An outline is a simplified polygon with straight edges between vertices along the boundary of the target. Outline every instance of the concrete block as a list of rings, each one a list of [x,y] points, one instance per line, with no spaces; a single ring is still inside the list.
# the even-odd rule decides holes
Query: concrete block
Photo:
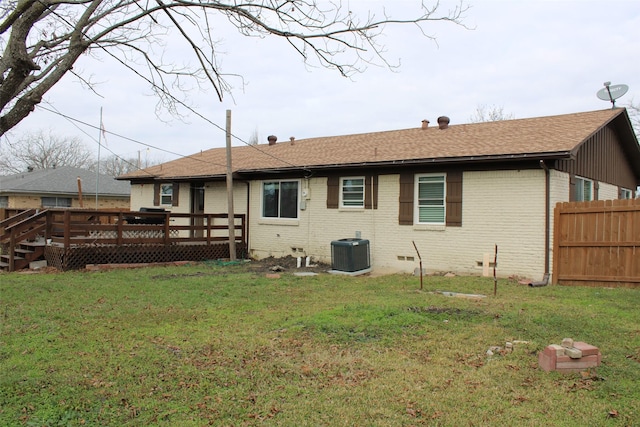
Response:
[[[47,261],[45,260],[39,260],[37,261],[33,261],[29,263],[29,268],[33,270],[35,270],[47,267]]]
[[[582,358],[583,354],[582,353],[579,349],[573,347],[571,348],[565,348],[565,354],[571,358],[573,359],[577,359]]]
[[[574,342],[572,338],[564,338],[561,343],[562,347],[568,348],[572,348],[574,346]]]
[[[484,277],[488,277],[492,274],[492,270],[490,265],[492,261],[492,256],[490,253],[487,253],[483,254],[483,265],[482,263],[483,269],[483,275]]]

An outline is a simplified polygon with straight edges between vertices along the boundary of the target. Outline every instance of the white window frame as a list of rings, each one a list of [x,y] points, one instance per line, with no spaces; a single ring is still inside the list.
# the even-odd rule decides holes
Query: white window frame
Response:
[[[173,202],[173,185],[174,184],[171,183],[167,184],[161,184],[160,187],[160,205],[163,205],[172,206]]]
[[[41,199],[41,204],[43,208],[68,208],[72,206],[72,198],[68,197],[42,196]],[[45,205],[45,199],[47,199],[47,203]]]
[[[576,182],[576,193],[575,195],[576,201],[594,201],[594,181],[586,178],[576,176],[575,180]],[[585,198],[585,188],[587,183],[589,183],[588,198]]]
[[[272,220],[297,220],[300,216],[299,204],[301,199],[301,182],[297,179],[282,179],[280,180],[273,180],[263,181],[260,186],[261,214],[261,219]],[[284,183],[295,183],[297,187],[296,190],[295,211],[296,209],[295,217],[286,216],[282,216],[282,194],[279,192],[278,199],[278,212],[276,216],[265,216],[265,185],[276,183],[280,186]],[[280,191],[280,188],[277,190]]]
[[[447,192],[446,187],[446,174],[442,173],[437,173],[433,174],[415,174],[414,193],[414,223],[422,225],[446,225],[446,196]],[[436,179],[432,182],[435,183],[442,184],[442,198],[431,198],[432,203],[442,199],[442,204],[434,204],[427,206],[421,206],[425,208],[428,207],[437,208],[442,210],[442,221],[430,221],[420,222],[421,215],[420,214],[421,209],[420,200],[420,190],[421,178]]]
[[[363,209],[365,206],[365,201],[366,181],[364,176],[358,176],[354,177],[340,177],[340,207],[347,209]],[[351,193],[357,195],[358,191],[345,191],[345,181],[353,181],[357,180],[362,180],[361,186],[360,199],[350,200],[345,203],[345,193]],[[352,187],[358,187],[356,185]]]
[[[634,197],[634,192],[631,190],[624,188],[622,188],[621,191],[621,199],[633,199]]]

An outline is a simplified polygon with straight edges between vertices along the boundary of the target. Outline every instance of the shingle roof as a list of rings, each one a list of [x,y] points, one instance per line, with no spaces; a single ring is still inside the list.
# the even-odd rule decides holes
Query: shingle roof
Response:
[[[308,168],[325,168],[355,165],[417,162],[471,161],[495,158],[523,158],[566,157],[590,136],[626,110],[622,109],[608,109],[598,111],[534,118],[456,125],[440,130],[437,125],[424,129],[418,127],[409,129],[317,138],[279,142],[274,145],[241,146],[233,148],[232,156],[233,171],[238,172]],[[134,179],[157,178],[172,179],[223,176],[226,172],[226,148],[214,148],[197,154],[172,161],[124,176],[118,179]]]
[[[77,178],[81,179],[83,192],[96,194],[96,179],[98,182],[100,195],[126,197],[130,197],[130,186],[128,182],[117,181],[111,176],[101,174],[97,177],[95,172],[73,167],[61,167],[53,169],[38,169],[28,172],[0,177],[0,192],[49,194],[78,194],[78,185]]]

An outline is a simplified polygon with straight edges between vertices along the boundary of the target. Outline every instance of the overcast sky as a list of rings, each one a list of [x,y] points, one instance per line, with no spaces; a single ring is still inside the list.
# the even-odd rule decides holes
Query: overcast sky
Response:
[[[232,110],[232,133],[247,142],[256,131],[261,143],[266,143],[267,135],[277,135],[279,141],[325,136],[419,127],[423,118],[435,123],[438,116],[448,115],[452,124],[468,123],[479,105],[502,108],[517,119],[611,108],[611,104],[595,97],[605,81],[629,86],[629,92],[617,101],[618,106],[640,101],[640,0],[526,1],[469,0],[464,22],[470,30],[450,23],[427,25],[426,30],[437,38],[437,43],[423,37],[413,26],[386,28],[384,41],[390,61],[402,63],[397,71],[374,67],[347,80],[335,71],[305,66],[301,58],[282,40],[258,39],[222,34],[224,72],[243,75],[244,89],[239,79],[231,81],[237,89],[221,103],[214,94],[190,94],[190,103],[206,118],[224,128],[226,109]],[[73,76],[68,76],[46,96],[43,106],[95,126],[99,125],[101,108],[105,129],[147,145],[140,144],[107,134],[107,149],[126,158],[139,156],[165,160],[225,145],[225,132],[192,114],[184,120],[160,121],[156,114],[156,104],[144,82],[107,59],[101,62],[84,57],[75,69],[101,82],[97,89],[101,96],[83,88]],[[51,129],[58,136],[78,136],[97,150],[98,131],[38,108],[8,136],[15,139],[26,132]],[[420,0],[387,0],[394,17],[416,8]],[[378,10],[385,1],[351,0],[351,7]],[[237,138],[232,145],[243,144]]]

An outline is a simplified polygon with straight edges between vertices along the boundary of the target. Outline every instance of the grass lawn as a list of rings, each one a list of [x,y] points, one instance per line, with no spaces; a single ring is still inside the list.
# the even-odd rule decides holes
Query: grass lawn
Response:
[[[457,426],[627,426],[640,425],[640,290],[549,286],[535,289],[501,279],[494,297],[492,279],[473,277],[425,277],[423,290],[419,290],[419,279],[411,276],[357,277],[326,275],[299,277],[285,273],[274,279],[241,266],[221,266],[205,263],[190,266],[48,274],[0,274],[0,426],[205,426],[281,425],[286,426],[405,426],[428,425]],[[593,371],[569,374],[542,371],[537,365],[537,354],[548,344],[559,344],[565,336],[597,346],[602,351],[602,365]],[[446,296],[436,290],[487,295],[478,300]],[[513,351],[486,355],[491,346],[505,347],[506,341],[515,342]]]

